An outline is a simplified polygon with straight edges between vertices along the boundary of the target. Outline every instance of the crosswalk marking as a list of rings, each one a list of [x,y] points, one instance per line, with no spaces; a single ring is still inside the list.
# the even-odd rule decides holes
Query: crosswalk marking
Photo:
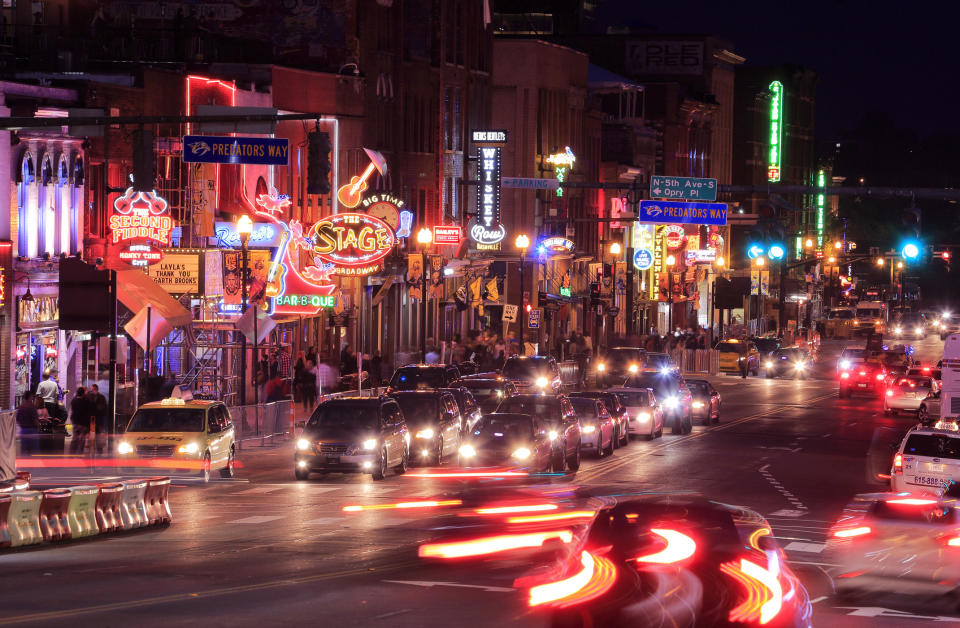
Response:
[[[793,551],[809,553],[820,553],[825,549],[825,544],[796,541],[792,541],[783,548],[787,551]]]

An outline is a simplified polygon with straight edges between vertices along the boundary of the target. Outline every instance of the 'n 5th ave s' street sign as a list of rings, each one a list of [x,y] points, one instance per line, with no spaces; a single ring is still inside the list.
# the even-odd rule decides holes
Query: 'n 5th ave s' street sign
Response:
[[[281,165],[285,166],[289,164],[289,141],[285,139],[253,137],[210,136],[188,135],[183,137],[183,161],[190,163],[242,164],[255,165]]]
[[[695,203],[676,201],[642,200],[639,206],[639,212],[636,218],[638,222],[647,222],[671,224],[727,225],[727,205],[723,203]]]
[[[650,183],[650,195],[654,198],[678,199],[698,201],[715,201],[717,192],[717,179],[667,176],[651,176]]]

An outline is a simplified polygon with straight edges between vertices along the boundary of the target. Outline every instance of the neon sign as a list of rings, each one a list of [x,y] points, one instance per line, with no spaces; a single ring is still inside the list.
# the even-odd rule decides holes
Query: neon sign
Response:
[[[440,245],[459,245],[461,240],[461,230],[459,226],[455,225],[437,225],[432,227],[433,233],[433,243]]]
[[[560,237],[550,237],[543,240],[540,245],[546,252],[561,253],[568,253],[574,250],[574,242],[566,238]]]
[[[162,258],[161,246],[170,246],[174,224],[169,214],[168,202],[153,191],[136,191],[131,187],[114,200],[114,214],[110,216],[111,244],[121,246],[118,256],[120,260],[134,266],[146,266],[159,262]]]
[[[683,239],[685,232],[681,226],[677,225],[666,225],[663,229],[663,237],[668,248],[675,249],[683,245]]]
[[[569,146],[566,146],[564,152],[552,154],[547,157],[546,162],[554,166],[555,177],[559,184],[556,193],[557,197],[563,197],[563,184],[566,178],[567,172],[573,168],[576,158]]]
[[[331,295],[327,296],[323,296],[315,294],[303,295],[289,294],[285,294],[275,299],[275,307],[289,306],[296,307],[334,308],[336,304],[336,297]]]
[[[334,265],[332,274],[356,276],[369,274],[379,269],[379,262],[390,252],[396,241],[394,232],[386,222],[369,214],[343,213],[330,216],[316,223],[310,230],[310,238],[312,242],[312,250],[319,259]]]
[[[817,210],[816,217],[817,245],[818,249],[822,249],[824,236],[825,195],[823,192],[825,185],[825,174],[823,170],[819,170],[817,178],[817,186],[820,190],[817,195]]]
[[[401,211],[405,204],[405,202],[389,193],[376,193],[362,200],[362,207],[366,210],[366,214],[379,218],[385,222],[396,232],[400,227],[402,214],[410,212]],[[399,231],[396,237],[401,237]]]
[[[772,96],[770,104],[770,130],[769,143],[768,182],[777,182],[781,181],[782,161],[782,140],[783,118],[783,84],[778,81],[774,81],[768,86]]]
[[[469,225],[469,237],[480,247],[491,247],[502,241],[506,234],[506,229],[500,222],[501,147],[480,146],[478,163],[480,183],[478,187],[478,215],[472,219]]]

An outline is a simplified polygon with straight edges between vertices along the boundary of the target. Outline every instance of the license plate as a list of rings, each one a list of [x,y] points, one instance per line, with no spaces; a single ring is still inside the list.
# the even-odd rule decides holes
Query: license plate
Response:
[[[340,464],[340,457],[327,457],[326,460],[327,464]]]
[[[923,466],[925,471],[939,473],[944,473],[948,470],[945,464],[929,463],[924,463]]]
[[[916,397],[916,393],[912,392],[905,392],[904,395],[905,398],[914,398]]]
[[[942,478],[926,476],[915,476],[913,482],[909,482],[912,484],[926,486],[942,486],[946,481]]]
[[[859,382],[858,387],[862,388],[866,388],[868,385],[865,383],[860,383]]]

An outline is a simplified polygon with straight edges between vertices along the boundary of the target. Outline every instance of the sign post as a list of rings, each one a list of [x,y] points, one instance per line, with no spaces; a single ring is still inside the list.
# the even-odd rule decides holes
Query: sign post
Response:
[[[727,205],[723,203],[696,203],[677,201],[642,200],[639,205],[638,221],[668,224],[694,224],[723,226],[727,224]]]
[[[190,163],[237,164],[258,165],[276,165],[287,166],[289,162],[289,140],[282,138],[185,135],[183,139],[183,162]]]

